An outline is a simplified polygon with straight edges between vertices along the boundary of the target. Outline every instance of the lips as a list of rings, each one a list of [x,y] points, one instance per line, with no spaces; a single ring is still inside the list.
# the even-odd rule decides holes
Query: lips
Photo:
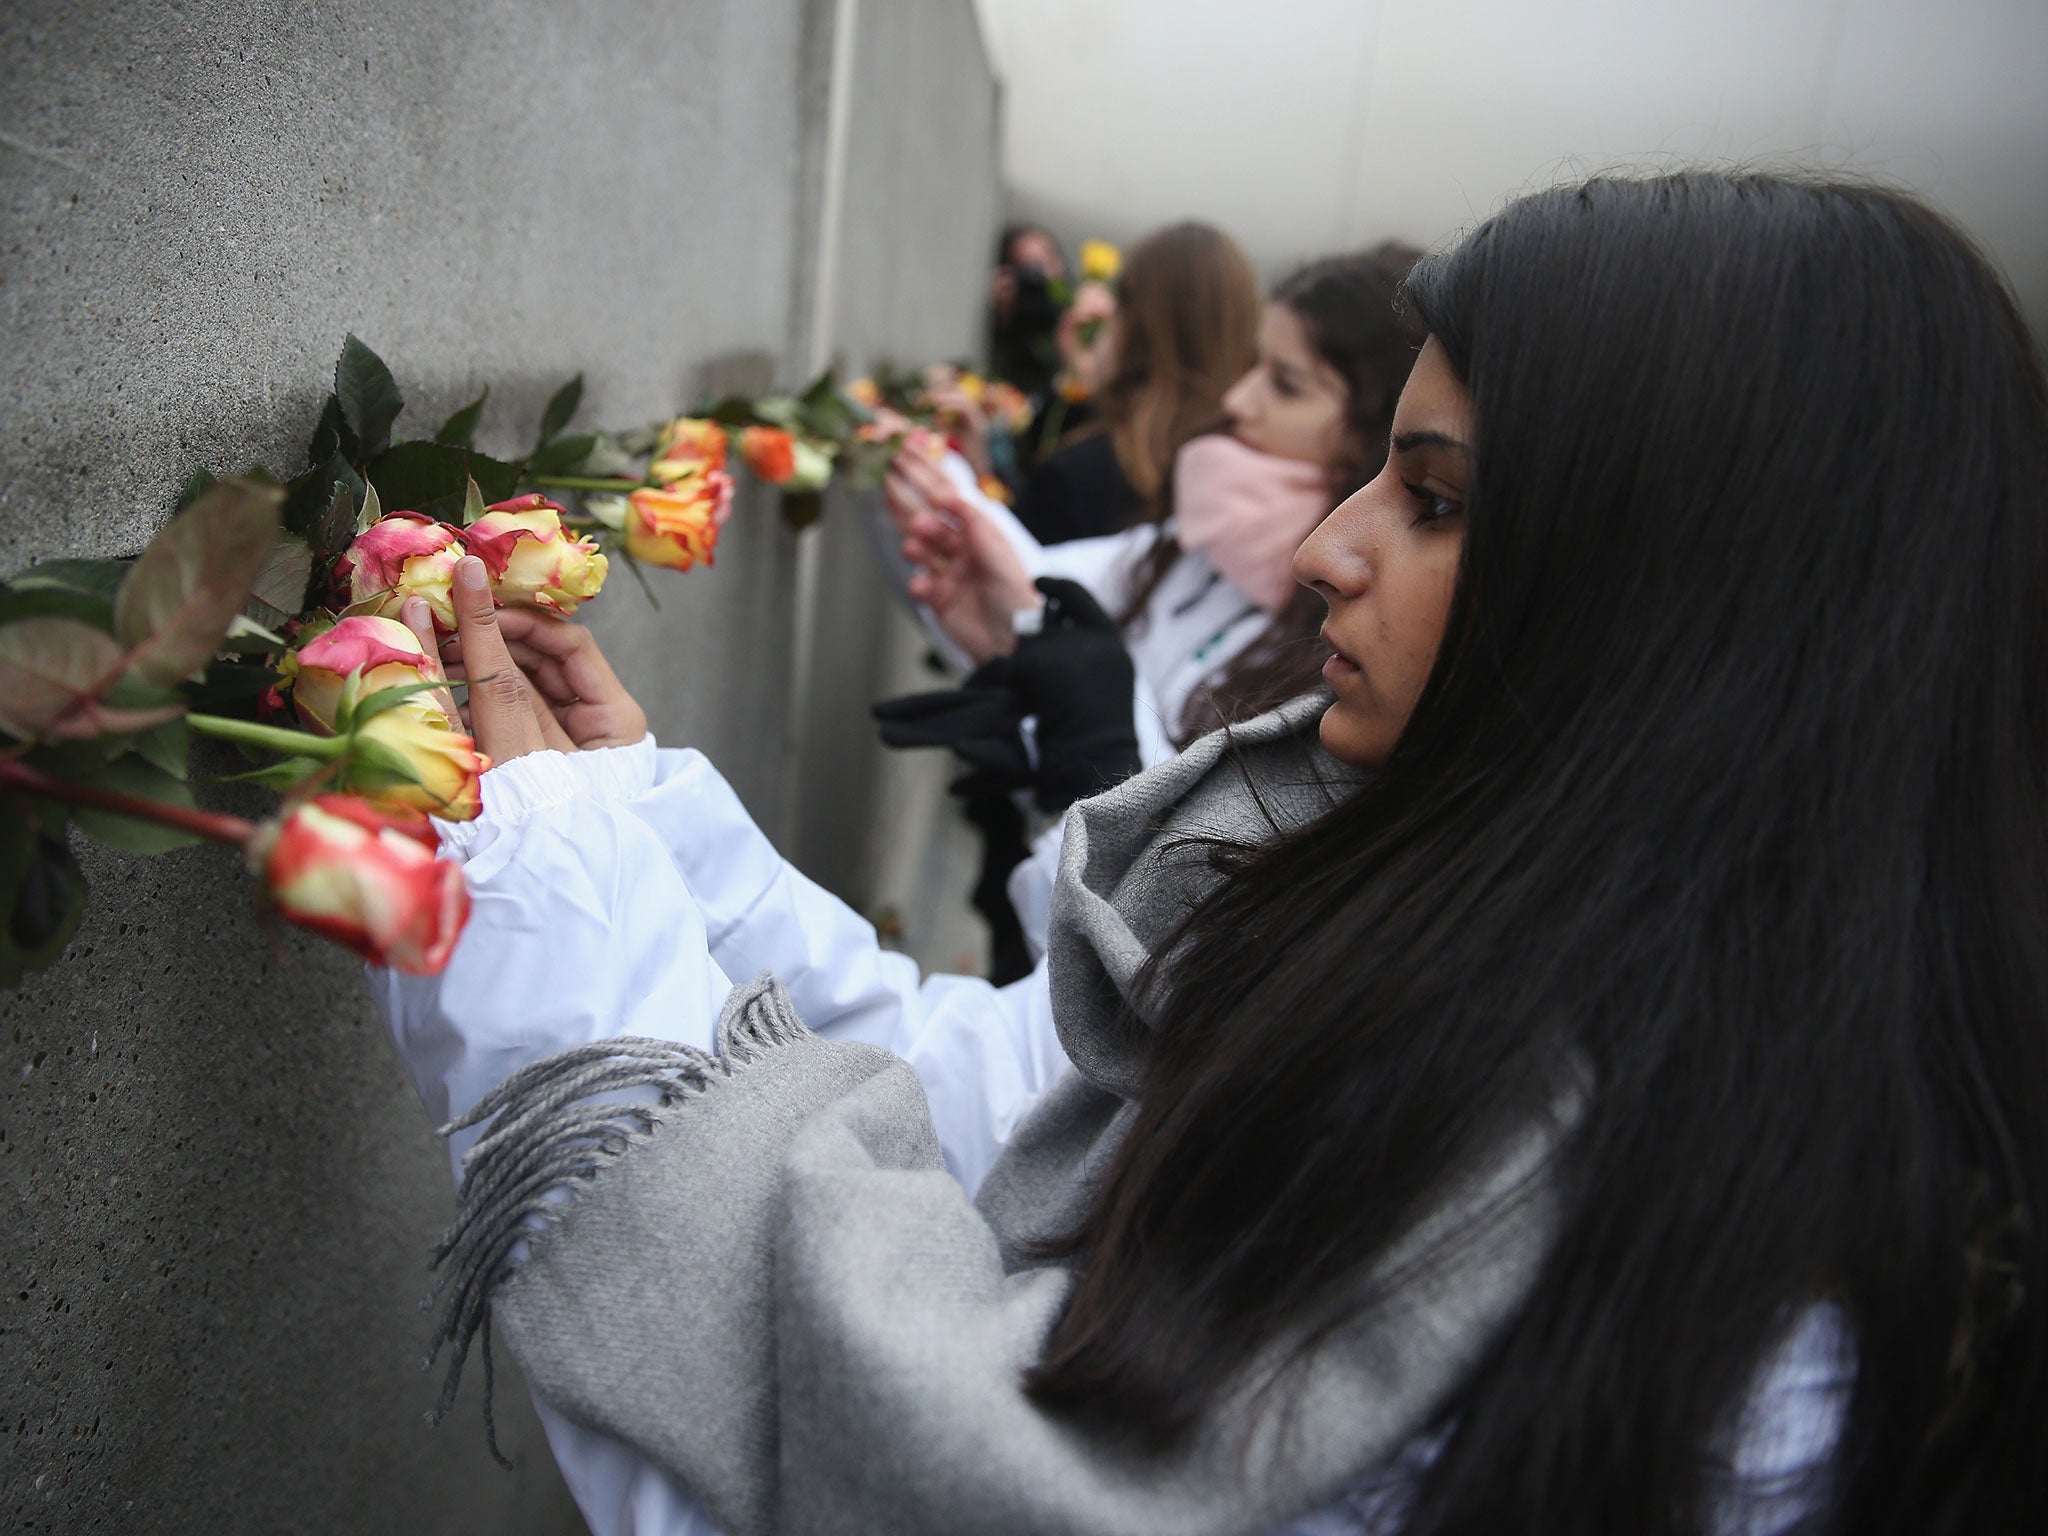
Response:
[[[1325,629],[1319,632],[1319,639],[1333,652],[1322,668],[1323,675],[1333,682],[1359,674],[1362,670],[1358,663],[1339,648]]]

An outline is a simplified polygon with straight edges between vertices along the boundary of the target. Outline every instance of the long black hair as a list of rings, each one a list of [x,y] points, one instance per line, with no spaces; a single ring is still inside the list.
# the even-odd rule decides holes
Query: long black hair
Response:
[[[1232,876],[1195,913],[1156,979],[1158,1031],[1135,1122],[1071,1251],[1082,1257],[1074,1294],[1030,1383],[1035,1395],[1170,1442],[1269,1344],[1358,1314],[1361,1275],[1473,1159],[1581,1070],[1593,1087],[1548,1172],[1560,1205],[1560,1235],[1519,1312],[1440,1414],[1444,1438],[1407,1530],[1695,1532],[1711,1521],[1712,1458],[1770,1349],[1807,1306],[1831,1304],[1854,1342],[1855,1379],[1819,1528],[1857,1532],[2009,1530],[2048,1497],[2048,1264],[2041,1225],[2048,1198],[2048,413],[2039,361],[2003,283],[1959,233],[1913,199],[1878,189],[1754,174],[1598,180],[1521,199],[1410,277],[1412,305],[1471,391],[1477,442],[1460,581],[1432,679],[1385,767],[1309,832],[1217,856]]]
[[[1328,470],[1333,506],[1372,479],[1385,461],[1389,428],[1402,384],[1423,338],[1420,324],[1394,301],[1420,250],[1389,240],[1362,252],[1321,259],[1297,269],[1273,290],[1269,300],[1294,312],[1316,357],[1339,375],[1345,386],[1344,431]],[[1214,680],[1193,692],[1171,734],[1182,745],[1221,723],[1237,722],[1267,710],[1311,687],[1325,654],[1313,641],[1322,616],[1322,604],[1305,588]],[[1184,553],[1176,539],[1162,536],[1139,566],[1119,622],[1127,626],[1141,622],[1151,596]],[[1174,483],[1169,472],[1154,503],[1155,519],[1171,515]]]

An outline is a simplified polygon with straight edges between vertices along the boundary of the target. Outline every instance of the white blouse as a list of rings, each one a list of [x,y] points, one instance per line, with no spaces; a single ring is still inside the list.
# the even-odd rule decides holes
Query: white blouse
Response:
[[[438,823],[446,856],[464,861],[472,899],[471,920],[442,977],[422,978],[371,968],[399,1053],[436,1124],[458,1117],[513,1070],[560,1049],[618,1035],[647,1035],[707,1048],[730,981],[770,970],[786,985],[797,1012],[817,1034],[876,1045],[903,1057],[920,1076],[947,1165],[971,1194],[1032,1104],[1068,1066],[1053,1028],[1045,968],[1003,989],[967,976],[922,976],[909,958],[881,949],[871,925],[782,860],[725,780],[697,751],[658,751],[651,736],[635,746],[571,754],[536,752],[493,767],[483,778],[483,814],[471,823]],[[1823,1463],[1833,1444],[1851,1370],[1844,1331],[1830,1308],[1812,1308],[1762,1374],[1734,1456],[1738,1470],[1759,1475]],[[537,1402],[549,1444],[594,1536],[716,1536],[690,1495],[628,1447],[576,1425]],[[1399,1528],[1384,1480],[1291,1528],[1288,1536],[1373,1536]],[[1757,1536],[1790,1523],[1783,1518],[1720,1528]],[[455,1170],[479,1132],[453,1139]],[[1424,1442],[1403,1453],[1403,1465],[1427,1465]]]

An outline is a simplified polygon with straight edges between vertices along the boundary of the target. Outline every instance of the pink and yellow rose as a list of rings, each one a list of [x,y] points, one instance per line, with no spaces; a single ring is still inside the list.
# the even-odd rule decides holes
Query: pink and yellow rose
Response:
[[[789,431],[775,427],[757,425],[747,427],[740,435],[739,447],[741,458],[750,472],[768,483],[780,485],[790,480],[797,470],[796,439]]]
[[[481,778],[491,765],[489,757],[478,751],[472,738],[452,726],[444,712],[423,695],[371,716],[354,729],[341,783],[353,793],[363,795],[385,808],[402,807],[452,821],[472,820],[481,812]]]
[[[386,617],[396,617],[404,597],[415,594],[426,600],[440,629],[452,632],[455,622],[450,591],[454,567],[463,554],[459,530],[413,511],[401,511],[383,517],[355,537],[335,567],[334,580],[349,606]]]
[[[728,449],[727,434],[723,426],[710,419],[683,417],[670,422],[660,433],[650,463],[648,477],[651,481],[666,482],[681,479],[693,473],[708,473],[725,469]]]
[[[718,535],[730,513],[733,490],[731,478],[721,469],[685,477],[665,487],[646,487],[630,493],[625,532],[627,554],[638,561],[686,571],[698,563],[711,564]]]
[[[484,560],[494,595],[502,605],[540,607],[566,616],[574,613],[581,602],[599,594],[607,574],[608,560],[593,540],[572,537],[561,522],[562,508],[540,495],[532,494],[495,504],[459,535],[466,550]]]
[[[439,660],[427,654],[409,627],[395,619],[368,615],[353,615],[342,619],[286,657],[283,670],[297,715],[306,726],[326,736],[335,733],[339,699],[348,676],[362,671],[361,697],[385,688],[442,679]]]
[[[436,839],[423,815],[388,815],[349,795],[320,794],[298,804],[256,834],[249,847],[249,860],[275,906],[290,920],[350,948],[369,961],[412,974],[433,975],[443,970],[467,919],[470,901],[461,865],[436,858]]]

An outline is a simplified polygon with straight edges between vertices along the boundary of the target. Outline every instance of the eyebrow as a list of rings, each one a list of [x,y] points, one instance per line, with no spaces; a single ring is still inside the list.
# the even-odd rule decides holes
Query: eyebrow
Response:
[[[1468,445],[1460,440],[1440,432],[1426,430],[1392,435],[1391,445],[1394,452],[1405,452],[1417,449],[1433,447],[1445,449],[1468,457],[1470,452]]]

